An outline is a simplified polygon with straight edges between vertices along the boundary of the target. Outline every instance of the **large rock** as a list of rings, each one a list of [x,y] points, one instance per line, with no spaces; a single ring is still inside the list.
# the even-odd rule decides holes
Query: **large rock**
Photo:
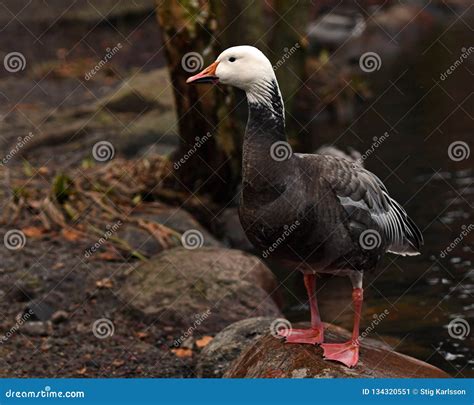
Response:
[[[156,223],[161,224],[178,232],[183,233],[190,230],[198,232],[202,237],[202,246],[219,247],[223,245],[217,240],[189,213],[183,209],[175,207],[166,207],[160,210],[156,210],[152,213],[139,213],[136,215],[145,220]],[[148,257],[154,256],[166,249],[166,246],[162,246],[159,241],[144,229],[132,224],[125,224],[117,233],[118,237],[126,241],[133,249],[138,251]]]
[[[256,340],[268,332],[272,323],[276,319],[271,317],[255,317],[236,322],[228,326],[216,335],[212,341],[204,349],[199,356],[196,371],[198,377],[205,378],[222,377],[233,361],[239,356],[241,352],[247,348]]]
[[[170,155],[178,147],[179,141],[176,114],[174,110],[162,111],[155,109],[144,114],[124,127],[117,137],[114,141],[114,145],[117,151],[127,156],[132,156],[155,153],[162,155]]]
[[[246,350],[233,364],[223,377],[236,378],[357,378],[363,377],[370,378],[406,378],[410,377],[425,378],[449,378],[448,374],[441,370],[424,362],[396,352],[392,350],[384,344],[372,339],[364,339],[361,344],[359,365],[352,369],[336,362],[323,360],[322,349],[317,346],[298,344],[287,344],[282,340],[267,333]],[[338,327],[326,324],[325,340],[331,342],[340,342],[345,341],[350,337],[350,333]]]
[[[157,109],[162,112],[175,110],[173,91],[167,68],[160,68],[148,72],[136,74],[125,80],[121,86],[116,91],[109,95],[99,102],[99,106],[115,112],[132,112],[141,115],[146,111]]]
[[[176,248],[165,251],[149,262],[140,266],[131,273],[118,295],[133,313],[148,323],[158,322],[162,325],[168,325],[185,329],[193,328],[198,329],[200,333],[216,333],[231,323],[253,316],[267,316],[276,317],[280,316],[280,311],[270,295],[277,287],[276,281],[270,270],[256,257],[236,250],[203,247],[192,250]]]

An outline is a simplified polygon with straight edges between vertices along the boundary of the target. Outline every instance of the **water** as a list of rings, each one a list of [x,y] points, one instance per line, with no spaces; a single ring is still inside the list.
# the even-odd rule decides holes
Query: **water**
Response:
[[[365,166],[383,180],[392,196],[402,204],[424,233],[425,243],[421,256],[407,258],[388,254],[378,271],[365,279],[366,297],[362,330],[379,314],[386,310],[388,314],[369,335],[383,339],[397,350],[435,365],[458,377],[474,377],[474,343],[471,330],[474,326],[474,183],[473,105],[472,88],[474,68],[472,55],[445,80],[439,78],[461,54],[463,47],[469,47],[469,29],[461,22],[442,36],[440,40],[430,47],[439,32],[399,57],[397,62],[368,76],[375,97],[364,102],[351,124],[340,126],[315,124],[311,131],[309,146],[314,149],[322,144],[335,142],[341,146],[351,146],[363,153],[370,150]],[[350,284],[347,279],[334,278],[320,283],[318,294],[323,320],[336,323],[350,329],[352,325],[352,312],[350,308]],[[308,308],[300,303],[307,300],[300,277],[285,280],[288,291],[288,316],[294,320],[309,319]],[[451,159],[448,153],[449,146],[456,141],[466,142],[468,149],[461,145],[461,153],[471,153],[468,158],[458,161]],[[374,137],[378,137],[377,147],[373,147]],[[384,133],[388,134],[380,141]]]

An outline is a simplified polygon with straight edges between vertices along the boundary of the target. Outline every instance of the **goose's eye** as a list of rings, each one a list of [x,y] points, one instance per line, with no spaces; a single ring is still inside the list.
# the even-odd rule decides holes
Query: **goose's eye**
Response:
[[[227,60],[229,60],[229,62],[235,62],[236,58],[235,57],[231,57]]]

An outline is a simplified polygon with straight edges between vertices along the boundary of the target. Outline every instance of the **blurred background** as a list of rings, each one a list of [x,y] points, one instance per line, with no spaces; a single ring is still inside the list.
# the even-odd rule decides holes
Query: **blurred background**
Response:
[[[367,277],[363,327],[385,310],[389,312],[370,334],[399,351],[436,365],[456,377],[473,377],[474,264],[473,183],[473,46],[474,8],[470,0],[393,0],[233,1],[229,0],[189,1],[118,0],[34,1],[1,0],[0,7],[0,128],[3,258],[0,269],[1,376],[119,376],[196,377],[197,353],[227,322],[198,329],[190,344],[173,344],[190,322],[164,316],[149,322],[150,303],[124,310],[132,299],[147,287],[127,280],[133,269],[171,247],[180,246],[184,232],[197,229],[201,245],[254,252],[240,227],[236,211],[240,178],[241,145],[247,112],[244,94],[224,87],[185,86],[185,79],[210,63],[228,46],[251,44],[261,49],[272,62],[285,100],[288,136],[295,151],[310,153],[324,145],[336,145],[351,156],[362,157],[365,166],[379,176],[420,227],[426,240],[423,254],[414,258],[386,257],[379,271]],[[347,279],[325,278],[317,290],[324,320],[351,329],[350,284]],[[309,317],[301,275],[293,274],[268,261],[279,282],[278,291],[272,292],[282,314],[293,322]],[[105,319],[114,332],[110,339],[98,339],[90,324]],[[174,291],[163,292],[170,304],[187,286],[181,279]],[[256,315],[275,315],[270,309]]]

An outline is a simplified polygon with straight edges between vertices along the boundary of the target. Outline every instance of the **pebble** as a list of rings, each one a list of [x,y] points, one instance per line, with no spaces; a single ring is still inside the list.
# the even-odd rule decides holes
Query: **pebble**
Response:
[[[52,314],[51,319],[52,323],[57,324],[64,322],[68,320],[69,316],[68,312],[63,310],[58,310]]]
[[[31,336],[47,336],[51,334],[52,334],[52,322],[50,321],[29,321],[31,322],[26,322],[21,328],[22,332]]]

